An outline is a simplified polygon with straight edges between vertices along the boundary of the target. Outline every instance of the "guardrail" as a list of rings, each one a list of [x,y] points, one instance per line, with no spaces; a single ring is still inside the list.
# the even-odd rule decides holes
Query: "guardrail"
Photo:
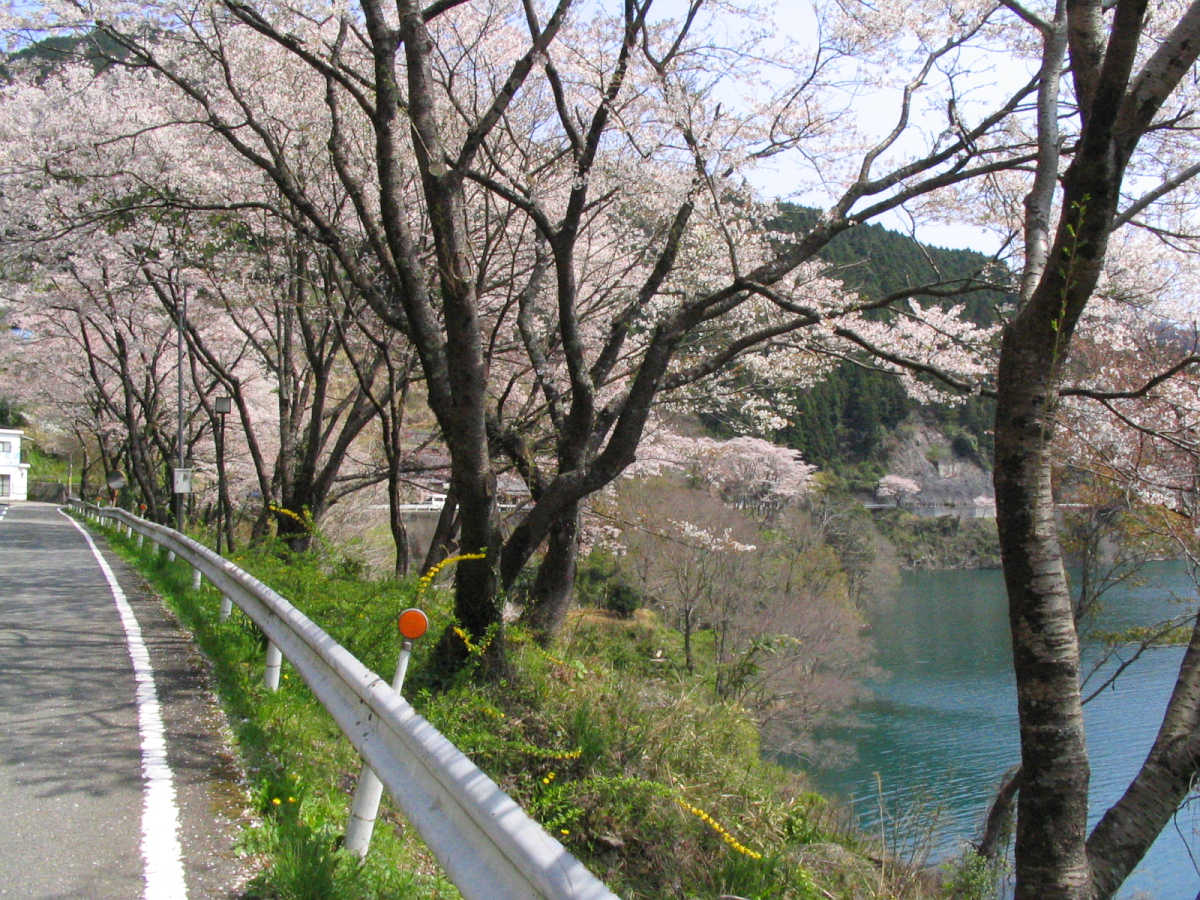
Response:
[[[203,575],[222,593],[224,613],[234,603],[263,630],[269,641],[264,679],[273,690],[278,686],[280,655],[288,659],[388,791],[465,897],[522,900],[599,900],[616,896],[465,756],[376,674],[272,589],[205,546],[173,530],[115,508],[103,508],[75,501],[71,504],[92,519],[117,522],[131,537],[137,533],[140,546],[146,537],[194,568],[193,584],[198,586]]]

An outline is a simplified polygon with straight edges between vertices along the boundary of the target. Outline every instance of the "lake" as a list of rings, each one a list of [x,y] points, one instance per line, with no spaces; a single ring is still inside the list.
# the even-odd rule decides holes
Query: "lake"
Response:
[[[834,735],[854,749],[852,763],[811,773],[821,790],[846,801],[865,830],[884,835],[903,854],[929,849],[931,861],[945,859],[960,851],[965,841],[976,838],[994,790],[1004,772],[1018,761],[1017,720],[1004,589],[1000,571],[906,572],[897,597],[869,616],[882,678],[873,683],[875,696],[856,710],[857,724]],[[1184,649],[1171,647],[1149,651],[1108,690],[1084,707],[1092,769],[1092,822],[1119,797],[1152,743]],[[1200,811],[1198,802],[1182,809],[1123,888],[1118,897],[1194,898],[1200,888],[1200,878],[1192,854],[1200,861]],[[1150,564],[1141,585],[1112,591],[1102,627],[1114,630],[1134,624],[1149,624],[1184,611],[1177,599],[1194,598],[1196,591],[1181,563]],[[1096,648],[1085,648],[1085,658],[1095,656]]]

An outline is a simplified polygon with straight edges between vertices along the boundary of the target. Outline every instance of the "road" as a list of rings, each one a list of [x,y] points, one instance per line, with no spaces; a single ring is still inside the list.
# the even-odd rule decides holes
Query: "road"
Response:
[[[81,530],[51,504],[12,504],[0,521],[0,806],[6,820],[0,828],[0,897],[158,898],[235,896],[245,879],[244,866],[233,851],[236,818],[243,813],[236,768],[222,738],[222,721],[206,686],[206,666],[188,638],[136,575],[102,547],[98,557]]]

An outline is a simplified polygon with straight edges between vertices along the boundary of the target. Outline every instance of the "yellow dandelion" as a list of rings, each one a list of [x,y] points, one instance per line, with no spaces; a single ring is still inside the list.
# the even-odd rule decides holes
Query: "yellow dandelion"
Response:
[[[278,806],[281,804],[281,799],[277,797],[273,797],[271,801],[273,805]]]

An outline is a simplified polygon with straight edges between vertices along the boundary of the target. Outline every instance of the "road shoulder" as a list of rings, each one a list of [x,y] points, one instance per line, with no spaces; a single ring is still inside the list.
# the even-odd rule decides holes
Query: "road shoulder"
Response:
[[[113,552],[101,536],[97,543],[116,576],[138,620],[153,668],[156,688],[167,735],[168,759],[174,778],[188,895],[195,898],[238,898],[255,870],[252,862],[236,852],[238,833],[251,818],[241,763],[232,742],[231,731],[213,689],[211,667],[186,630],[142,577]]]

